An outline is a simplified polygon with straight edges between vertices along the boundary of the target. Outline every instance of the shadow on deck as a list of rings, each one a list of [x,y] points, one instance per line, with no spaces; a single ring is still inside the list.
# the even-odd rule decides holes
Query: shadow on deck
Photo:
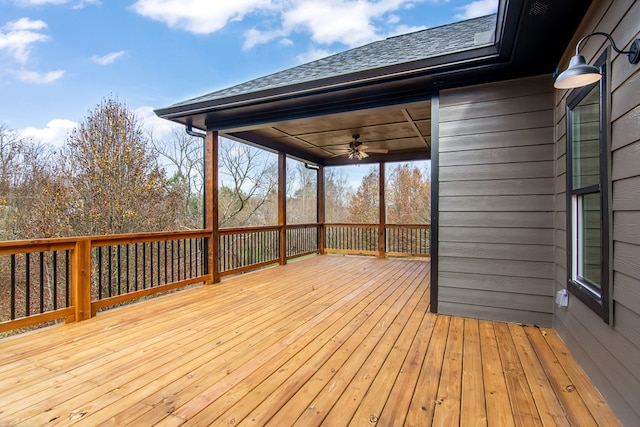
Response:
[[[415,425],[594,425],[611,426],[619,423],[553,330],[429,314],[429,262],[424,260],[385,260],[362,257],[317,256],[225,280],[221,284],[193,289],[105,312],[86,322],[53,327],[0,341],[0,425],[225,425]]]

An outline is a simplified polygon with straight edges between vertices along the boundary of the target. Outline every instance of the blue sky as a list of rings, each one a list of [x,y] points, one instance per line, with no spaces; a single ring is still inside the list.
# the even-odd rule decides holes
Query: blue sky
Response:
[[[168,131],[170,126],[154,116],[152,110],[322,57],[386,37],[487,14],[495,11],[497,0],[130,0],[0,0],[0,124],[40,141],[55,145],[62,144],[69,130],[105,97],[114,96],[128,105],[157,137]]]

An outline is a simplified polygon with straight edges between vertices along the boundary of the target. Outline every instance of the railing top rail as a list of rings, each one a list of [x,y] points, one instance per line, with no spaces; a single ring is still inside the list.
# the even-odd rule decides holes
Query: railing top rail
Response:
[[[77,238],[56,238],[54,239],[41,239],[27,240],[5,241],[0,241],[0,255],[8,255],[21,253],[44,252],[62,250],[69,250],[74,248],[75,244],[79,239]]]
[[[207,237],[211,232],[211,230],[187,230],[185,231],[157,232],[145,233],[136,233],[117,235],[91,236],[83,236],[59,238],[38,239],[6,241],[0,241],[0,255],[4,255],[16,253],[35,252],[42,252],[56,250],[64,250],[73,249],[77,241],[90,240],[93,246],[102,246],[131,243],[161,240],[168,240],[184,238],[190,238]]]
[[[386,227],[391,228],[414,228],[425,229],[425,228],[429,229],[431,228],[431,224],[386,224]]]
[[[324,226],[329,227],[335,227],[356,228],[375,228],[379,227],[380,224],[376,223],[369,223],[371,224],[361,223],[356,224],[354,223],[324,223]]]
[[[305,223],[301,224],[287,224],[286,228],[289,229],[293,229],[312,228],[317,228],[322,226],[324,224],[320,223]]]
[[[238,234],[254,232],[263,231],[276,231],[281,229],[281,225],[274,225],[272,226],[261,226],[243,227],[223,228],[219,229],[219,234],[221,235]]]
[[[365,223],[325,223],[321,225],[333,227],[344,227],[349,228],[349,227],[353,228],[362,227],[377,227],[381,224],[377,223],[369,223],[371,224]],[[384,226],[391,228],[431,228],[431,224],[395,224],[389,223]]]
[[[172,240],[198,238],[210,236],[212,229],[205,229],[203,230],[191,230],[164,232],[140,233],[118,235],[96,236],[90,237],[91,241],[92,247],[140,243],[153,241]]]

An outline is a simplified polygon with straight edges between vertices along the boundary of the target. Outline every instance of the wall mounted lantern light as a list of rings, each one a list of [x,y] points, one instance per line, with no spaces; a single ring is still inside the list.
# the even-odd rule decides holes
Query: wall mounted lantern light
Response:
[[[596,35],[601,35],[606,37],[610,42],[614,50],[619,53],[628,55],[629,64],[637,64],[640,60],[640,39],[635,39],[632,43],[628,51],[624,51],[617,48],[610,34],[602,32],[593,32],[582,37],[578,42],[576,46],[576,53],[571,59],[568,68],[558,76],[553,86],[558,89],[570,89],[585,86],[599,81],[602,77],[598,68],[587,64],[583,55],[579,54],[580,47],[585,40],[590,37]]]

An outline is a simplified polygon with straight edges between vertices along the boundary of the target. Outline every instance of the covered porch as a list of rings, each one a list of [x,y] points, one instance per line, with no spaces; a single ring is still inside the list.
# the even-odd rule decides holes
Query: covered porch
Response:
[[[616,418],[552,329],[430,314],[430,262],[425,259],[391,259],[328,255],[308,257],[279,266],[221,280],[217,286],[205,286],[103,312],[87,321],[49,328],[0,340],[0,419],[3,425],[321,425],[581,425],[618,425]]]

